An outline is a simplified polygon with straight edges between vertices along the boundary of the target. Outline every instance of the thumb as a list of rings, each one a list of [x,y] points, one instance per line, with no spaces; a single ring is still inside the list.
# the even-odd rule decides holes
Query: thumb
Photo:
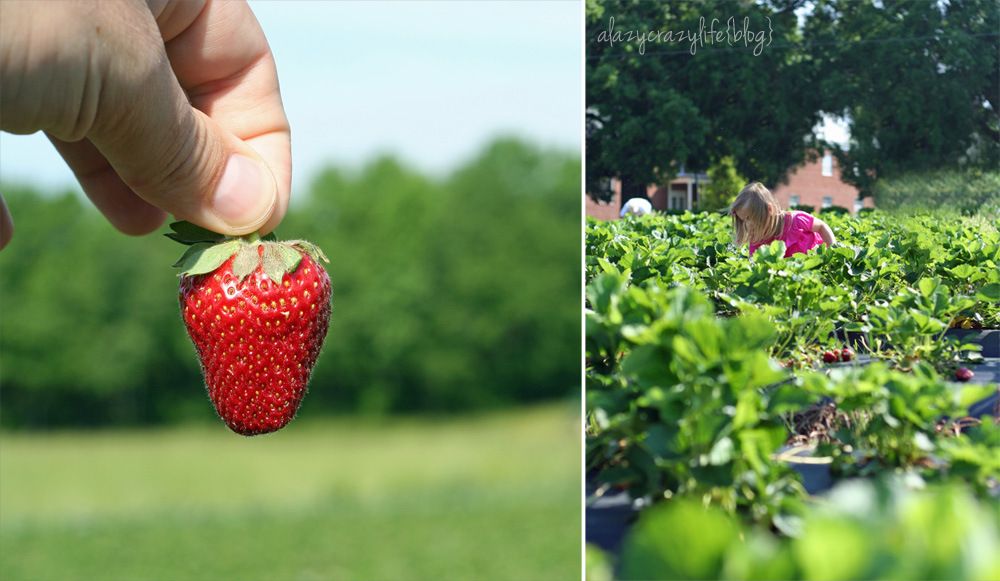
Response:
[[[277,183],[269,167],[252,148],[205,114],[192,107],[171,68],[162,44],[152,43],[144,50],[135,51],[133,58],[114,58],[108,65],[108,73],[103,80],[100,105],[93,128],[88,137],[126,185],[141,198],[183,220],[187,220],[210,230],[229,235],[246,234],[257,230],[267,222],[275,210],[278,198]]]

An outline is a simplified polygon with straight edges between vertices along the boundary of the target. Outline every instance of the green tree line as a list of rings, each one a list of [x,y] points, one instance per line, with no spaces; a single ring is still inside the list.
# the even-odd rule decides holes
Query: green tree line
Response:
[[[1000,8],[996,0],[910,1],[834,0],[732,0],[657,2],[645,0],[586,0],[587,190],[594,198],[609,200],[608,177],[621,178],[624,199],[644,193],[646,184],[668,182],[681,168],[719,173],[731,159],[737,174],[772,185],[785,179],[789,171],[825,147],[838,157],[844,180],[857,186],[863,196],[872,195],[875,181],[940,168],[951,170],[994,170],[1000,163]],[[697,45],[691,55],[691,42],[626,42],[609,43],[611,29],[649,35],[665,31],[698,33],[704,18],[705,27],[724,32],[731,17],[740,31],[745,18],[751,35],[764,34],[767,42],[755,55],[756,41]],[[826,141],[812,130],[825,114],[845,119],[851,133],[847,147]]]
[[[575,153],[545,150],[514,139],[498,138],[447,177],[430,177],[387,155],[355,170],[327,167],[292,205],[277,234],[282,237],[311,239],[325,250],[334,291],[332,324],[300,415],[334,413],[454,412],[565,397],[579,391],[580,325],[580,159]],[[179,318],[176,273],[169,267],[184,249],[160,235],[132,239],[118,233],[76,192],[47,196],[26,186],[3,189],[18,227],[13,242],[0,256],[0,422],[7,427],[144,424],[208,418],[214,413],[206,396],[196,356]]]

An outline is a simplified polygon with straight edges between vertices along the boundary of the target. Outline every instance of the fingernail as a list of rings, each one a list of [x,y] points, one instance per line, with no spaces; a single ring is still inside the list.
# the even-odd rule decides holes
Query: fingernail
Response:
[[[270,173],[260,162],[238,154],[232,154],[228,160],[221,179],[216,189],[212,203],[212,210],[220,219],[233,228],[242,229],[253,226],[258,228],[267,218],[276,201],[276,186]]]

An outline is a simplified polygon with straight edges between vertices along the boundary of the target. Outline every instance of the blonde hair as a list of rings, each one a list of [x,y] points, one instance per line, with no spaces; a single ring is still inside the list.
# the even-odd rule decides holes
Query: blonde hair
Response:
[[[752,182],[743,188],[730,207],[730,214],[732,218],[735,242],[738,246],[757,243],[780,236],[783,229],[784,212],[771,193],[761,182]],[[736,214],[737,209],[746,209],[747,220],[740,219]]]

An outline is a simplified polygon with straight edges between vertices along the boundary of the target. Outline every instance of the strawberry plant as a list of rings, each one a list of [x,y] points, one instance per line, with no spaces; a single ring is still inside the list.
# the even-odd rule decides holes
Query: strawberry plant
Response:
[[[817,505],[800,521],[796,536],[780,537],[763,528],[746,526],[713,507],[701,506],[696,500],[682,500],[656,507],[641,516],[633,533],[626,539],[621,560],[619,579],[955,579],[986,580],[1000,577],[1000,554],[994,549],[999,532],[1000,513],[996,502],[978,501],[961,486],[951,485],[923,487],[919,479],[891,478],[872,482],[848,481],[831,491],[827,502]]]
[[[959,364],[975,357],[980,345],[953,340],[946,331],[958,321],[971,321],[983,328],[1000,328],[1000,271],[997,267],[1000,235],[988,224],[943,223],[926,216],[894,217],[876,212],[863,217],[827,216],[841,244],[785,258],[781,241],[759,248],[752,258],[731,244],[728,217],[716,214],[662,216],[587,225],[586,293],[587,471],[603,490],[622,489],[661,504],[692,498],[752,522],[767,523],[791,535],[796,516],[808,511],[802,484],[777,452],[785,442],[806,443],[818,463],[826,463],[835,477],[899,473],[930,480],[966,482],[983,498],[1000,486],[995,450],[996,425],[963,417],[966,409],[996,388],[945,382]],[[824,408],[831,423],[821,439],[797,430],[795,415],[808,407]],[[852,362],[862,354],[877,361],[870,365],[821,365]]]
[[[329,277],[319,261],[328,262],[321,250],[309,242],[298,240],[279,242],[273,235],[227,238],[185,222],[171,224],[169,237],[190,247],[174,266],[181,269],[179,297],[183,320],[200,359],[208,394],[220,418],[235,432],[248,436],[272,432],[284,427],[295,415],[305,394],[309,378],[322,346],[329,325],[331,290]]]
[[[945,336],[950,320],[958,313],[971,307],[975,301],[967,297],[953,297],[949,289],[936,278],[923,278],[917,282],[918,289],[904,287],[889,303],[875,304],[869,307],[861,322],[852,324],[847,328],[870,334],[871,343],[868,347],[880,357],[896,362],[899,367],[908,368],[912,362],[922,360],[935,362],[941,372],[962,358],[962,352],[977,352],[981,346],[974,344],[962,344]]]
[[[591,424],[587,446],[588,468],[602,484],[628,489],[636,497],[651,495],[657,498],[690,494],[756,520],[770,520],[795,510],[804,491],[795,474],[786,466],[769,460],[789,435],[780,415],[804,403],[801,391],[786,383],[790,377],[767,357],[766,349],[774,339],[774,331],[764,317],[751,315],[725,319],[715,318],[711,304],[701,295],[683,287],[667,290],[657,287],[642,288],[625,284],[626,273],[604,273],[588,286],[587,338],[589,367],[587,400]]]
[[[827,216],[843,244],[832,248],[822,245],[807,254],[782,259],[778,242],[748,258],[745,250],[732,247],[727,216],[706,213],[675,216],[647,216],[642,219],[604,223],[588,221],[587,250],[587,280],[605,272],[628,270],[630,284],[684,285],[707,292],[721,316],[734,315],[751,310],[768,315],[780,335],[772,354],[782,359],[792,358],[798,367],[821,354],[812,345],[834,346],[828,340],[832,330],[860,330],[873,317],[895,319],[893,343],[906,341],[924,353],[905,353],[906,349],[884,350],[883,356],[895,357],[906,368],[905,356],[935,359],[942,370],[960,356],[960,346],[941,350],[932,345],[941,336],[937,322],[970,328],[1000,328],[1000,234],[992,227],[978,222],[974,228],[917,216],[901,219],[874,212],[864,217]],[[901,297],[923,280],[935,281],[930,297]],[[903,309],[887,315],[883,309],[893,304]]]
[[[820,454],[833,457],[833,469],[842,475],[868,474],[885,470],[920,466],[933,456],[942,437],[937,428],[942,418],[962,416],[970,404],[989,395],[993,388],[986,386],[968,386],[960,389],[946,382],[925,362],[918,363],[911,374],[892,370],[885,364],[878,362],[862,368],[838,368],[826,374],[815,372],[801,374],[799,380],[802,389],[818,397],[828,398],[837,409],[851,417],[852,421],[840,427],[833,435],[836,442],[820,446]]]
[[[949,479],[959,479],[972,485],[979,496],[985,498],[995,498],[1000,487],[1000,423],[985,417],[984,421],[972,421],[952,437],[945,437],[937,440],[935,454],[941,465],[941,470],[925,474],[929,480],[945,481]]]

